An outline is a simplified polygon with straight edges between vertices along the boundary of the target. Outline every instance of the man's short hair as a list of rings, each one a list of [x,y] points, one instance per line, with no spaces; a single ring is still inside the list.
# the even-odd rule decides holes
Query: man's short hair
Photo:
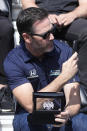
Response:
[[[48,12],[45,10],[41,8],[31,7],[32,8],[28,8],[26,9],[21,11],[18,16],[17,19],[17,21],[16,22],[19,34],[22,35],[22,33],[26,32],[27,33],[32,33],[33,31],[32,27],[33,25],[36,21],[46,19],[44,18],[48,17]]]

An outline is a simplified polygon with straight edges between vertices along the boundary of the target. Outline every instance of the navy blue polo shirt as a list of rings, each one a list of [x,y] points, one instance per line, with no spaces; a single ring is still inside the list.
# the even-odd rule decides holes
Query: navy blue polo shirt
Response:
[[[4,67],[6,74],[8,78],[8,82],[10,87],[12,90],[18,86],[22,85],[22,84],[30,82],[32,84],[34,91],[37,91],[43,88],[47,85],[59,75],[61,71],[62,65],[62,63],[66,61],[72,54],[72,50],[69,46],[64,43],[60,42],[56,40],[54,40],[54,48],[51,52],[47,53],[45,53],[43,58],[42,61],[40,61],[31,54],[25,47],[24,43],[21,43],[20,46],[19,46],[15,48],[9,53],[4,62]],[[68,82],[76,81],[79,81],[77,74],[73,79]]]

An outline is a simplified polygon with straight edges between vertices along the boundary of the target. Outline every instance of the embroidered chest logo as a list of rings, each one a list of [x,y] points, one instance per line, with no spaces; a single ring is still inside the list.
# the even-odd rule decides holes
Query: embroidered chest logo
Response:
[[[37,73],[35,69],[33,69],[29,71],[29,77],[27,78],[34,78],[38,77]]]
[[[59,70],[51,70],[50,72],[50,76],[59,76],[61,71]]]

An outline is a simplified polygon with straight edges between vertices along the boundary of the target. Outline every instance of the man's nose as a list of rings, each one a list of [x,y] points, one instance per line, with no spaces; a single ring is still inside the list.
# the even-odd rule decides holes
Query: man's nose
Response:
[[[54,35],[51,33],[50,32],[49,40],[54,40]]]

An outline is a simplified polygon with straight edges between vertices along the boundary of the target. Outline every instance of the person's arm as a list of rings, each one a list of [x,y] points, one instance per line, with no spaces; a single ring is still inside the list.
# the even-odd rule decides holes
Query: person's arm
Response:
[[[66,26],[72,23],[75,19],[83,17],[83,18],[87,18],[87,0],[78,0],[79,6],[74,9],[73,11],[66,13],[61,14],[59,15],[51,14],[50,13],[49,18],[51,22],[52,23],[56,23],[61,26]]]
[[[71,83],[64,86],[64,90],[66,99],[66,106],[65,111],[68,111],[70,116],[72,116],[76,115],[79,111],[81,102],[80,99],[80,94],[79,83],[74,82],[76,83]]]
[[[77,53],[73,54],[71,58],[64,63],[62,67],[62,71],[60,75],[58,77],[45,87],[38,92],[56,92],[60,91],[62,87],[63,87],[65,83],[75,75],[78,70],[77,63],[78,59],[77,57]],[[19,102],[28,112],[32,112],[33,108],[33,103],[32,99],[33,99],[32,97],[33,89],[32,85],[30,83],[27,83],[23,84],[19,86],[14,89],[13,88],[13,93],[16,98]],[[40,103],[43,102],[43,99],[39,99],[38,102],[38,106],[40,106],[39,102]]]
[[[86,17],[87,19],[87,0],[78,0],[79,4],[79,6],[73,11],[72,12],[75,16],[77,18]]]
[[[57,115],[56,114],[55,121],[60,122],[61,122],[63,123],[59,126],[62,126],[67,122],[70,117],[75,115],[79,112],[81,103],[80,96],[79,83],[75,82],[75,83],[66,84],[64,87],[64,91],[66,100],[66,106],[64,111]]]
[[[35,0],[21,0],[22,5],[23,9],[31,7],[39,7],[35,4]]]

